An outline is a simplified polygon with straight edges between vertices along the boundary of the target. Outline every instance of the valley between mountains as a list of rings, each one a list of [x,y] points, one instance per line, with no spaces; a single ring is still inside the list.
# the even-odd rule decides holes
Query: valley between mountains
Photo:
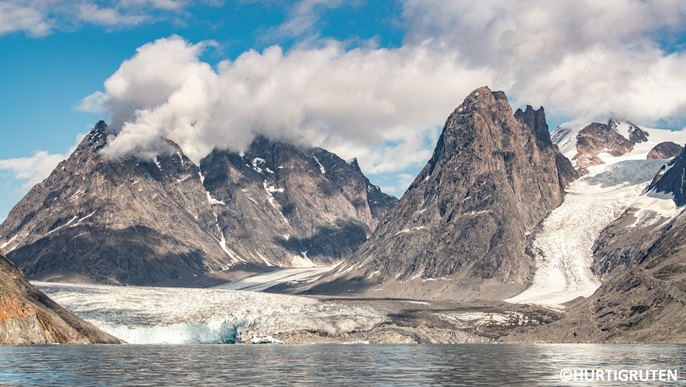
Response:
[[[147,159],[131,156],[108,158],[103,151],[118,132],[100,121],[70,156],[16,205],[0,228],[0,246],[23,275],[8,261],[1,269],[29,290],[23,274],[46,294],[48,308],[60,308],[50,298],[93,326],[87,335],[93,342],[166,343],[323,343],[650,342],[686,342],[686,266],[684,262],[686,133],[648,128],[616,118],[603,123],[579,122],[564,124],[550,132],[543,108],[512,109],[505,93],[482,87],[470,93],[448,118],[430,160],[400,199],[386,194],[368,180],[355,159],[347,161],[324,149],[257,136],[244,152],[215,149],[198,163],[191,161],[174,141],[160,138],[159,153]],[[48,338],[23,333],[32,320],[28,314],[0,314],[0,337],[23,337],[18,342],[51,342]],[[24,304],[14,283],[2,276],[0,303],[8,311]]]

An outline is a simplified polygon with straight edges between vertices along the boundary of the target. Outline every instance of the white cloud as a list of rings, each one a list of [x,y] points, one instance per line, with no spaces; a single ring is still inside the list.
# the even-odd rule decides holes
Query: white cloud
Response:
[[[159,150],[159,137],[168,137],[178,143],[191,158],[197,161],[215,147],[239,151],[245,149],[256,134],[297,143],[323,146],[347,158],[357,156],[363,169],[377,173],[403,170],[409,165],[423,165],[430,157],[437,135],[437,129],[466,93],[479,86],[488,73],[460,66],[454,55],[433,52],[422,46],[390,50],[360,49],[348,50],[334,42],[317,49],[293,49],[285,54],[277,45],[262,52],[248,51],[233,61],[223,61],[215,69],[198,59],[205,44],[190,44],[177,36],[144,45],[105,82],[108,109],[112,114],[112,128],[121,131],[105,150],[105,154],[115,158],[131,152],[147,158]]]
[[[28,187],[32,186],[46,178],[54,169],[60,161],[64,160],[65,155],[53,154],[43,151],[37,151],[32,157],[28,157],[0,160],[0,170],[10,171],[17,180],[27,180]]]
[[[320,19],[321,12],[327,9],[337,8],[345,4],[342,0],[302,0],[294,5],[290,11],[287,19],[284,23],[277,27],[272,31],[271,35],[293,37],[301,36],[316,31],[316,26]]]
[[[682,88],[686,80],[686,73],[678,70],[686,60],[683,52],[668,54],[659,48],[659,39],[686,30],[686,2],[675,0],[620,0],[594,1],[562,0],[554,2],[543,0],[527,0],[512,2],[495,0],[473,1],[405,0],[404,13],[409,29],[405,44],[417,44],[424,42],[457,52],[470,66],[490,68],[495,72],[492,87],[505,90],[517,103],[544,105],[557,113],[572,118],[607,119],[607,115],[618,115],[650,123],[672,116],[685,117],[686,89]]]
[[[52,154],[43,150],[35,152],[33,156],[29,157],[6,159],[0,159],[0,171],[9,171],[15,179],[26,182],[22,188],[26,191],[36,184],[47,178],[60,162],[66,159],[76,148],[86,134],[82,133],[77,136],[75,143],[66,154]]]
[[[185,0],[75,0],[71,1],[49,0],[0,0],[0,36],[14,32],[25,32],[32,36],[46,36],[55,30],[78,27],[84,24],[91,24],[110,28],[135,26],[160,20],[170,16],[175,17],[182,13],[188,7],[208,4],[212,6],[218,4],[217,0],[206,0],[193,2]]]
[[[15,31],[24,31],[33,36],[44,36],[50,32],[51,27],[44,14],[36,7],[31,4],[26,4],[26,2],[8,1],[0,1],[0,36]]]
[[[104,93],[98,91],[82,99],[78,105],[73,108],[77,110],[89,113],[101,113],[106,111],[105,106],[109,97]]]
[[[84,3],[79,5],[77,13],[77,17],[81,20],[88,23],[105,26],[133,26],[141,24],[150,18],[149,16],[132,14],[132,15],[122,14],[117,8],[103,8],[93,3]]]
[[[214,68],[198,59],[207,43],[191,44],[178,37],[162,39],[139,48],[105,83],[105,96],[96,94],[83,101],[84,108],[104,99],[115,129],[122,131],[105,151],[111,158],[132,152],[146,158],[159,150],[159,137],[168,137],[178,142],[196,162],[214,147],[243,150],[256,134],[324,147],[346,158],[357,156],[364,171],[373,174],[401,173],[424,165],[431,154],[438,131],[447,116],[473,88],[485,85],[506,91],[516,107],[523,104],[544,105],[549,113],[574,119],[621,117],[645,124],[661,120],[686,118],[686,55],[681,51],[666,54],[659,42],[685,30],[686,2],[674,0],[545,1],[525,0],[516,3],[497,0],[471,1],[405,0],[404,15],[408,31],[402,47],[391,49],[360,47],[351,49],[336,41],[320,39],[312,44],[299,44],[285,53],[276,45],[261,52],[247,51],[232,61],[224,61]],[[341,1],[304,0],[294,5],[287,21],[276,30],[287,36],[316,37],[321,11],[344,5]]]

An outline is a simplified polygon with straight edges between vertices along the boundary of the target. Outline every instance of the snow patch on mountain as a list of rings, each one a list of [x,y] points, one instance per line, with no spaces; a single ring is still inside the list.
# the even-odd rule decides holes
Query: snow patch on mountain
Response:
[[[604,162],[611,163],[626,160],[640,160],[645,159],[649,151],[659,143],[670,141],[679,144],[686,144],[686,131],[677,131],[665,129],[653,128],[648,128],[640,126],[640,129],[648,134],[648,141],[636,143],[632,151],[620,157],[614,157],[606,153],[598,155]],[[558,146],[561,153],[569,159],[576,165],[577,145],[577,137],[580,131],[587,127],[592,122],[579,121],[561,124],[551,134],[551,141]],[[615,130],[629,141],[634,125],[623,121],[612,121],[616,125]]]

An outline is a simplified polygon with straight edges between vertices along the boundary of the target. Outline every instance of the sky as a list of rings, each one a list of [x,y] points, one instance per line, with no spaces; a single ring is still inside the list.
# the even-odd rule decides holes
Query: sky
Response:
[[[544,106],[551,129],[566,121],[624,119],[640,125],[681,130],[686,121],[686,2],[679,0],[516,0],[306,0],[292,1],[270,0],[0,0],[0,221],[33,185],[43,180],[100,118],[105,120],[116,135],[103,152],[108,157],[152,157],[160,150],[159,137],[172,138],[196,163],[214,147],[242,151],[256,135],[328,149],[346,159],[357,157],[363,172],[385,191],[400,197],[430,156],[447,117],[473,89],[483,86],[505,91],[513,107]]]

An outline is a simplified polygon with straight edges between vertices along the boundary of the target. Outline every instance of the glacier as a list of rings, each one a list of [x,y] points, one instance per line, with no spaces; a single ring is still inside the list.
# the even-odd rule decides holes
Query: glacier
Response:
[[[532,283],[525,291],[504,301],[511,303],[535,304],[562,311],[565,303],[579,297],[589,297],[600,285],[600,281],[590,270],[593,260],[592,246],[602,229],[631,207],[636,209],[637,223],[652,219],[670,219],[679,214],[684,208],[677,208],[669,196],[644,191],[655,175],[670,160],[649,160],[645,157],[652,147],[664,141],[686,142],[686,132],[680,132],[640,127],[649,134],[649,141],[637,144],[632,151],[624,155],[615,157],[605,153],[598,155],[605,164],[589,167],[589,173],[571,184],[566,191],[563,203],[544,220],[540,230],[534,235],[532,246],[535,253],[536,269]],[[573,159],[576,154],[576,135],[588,124],[578,122],[562,125],[552,134],[552,138],[566,157]],[[624,137],[628,136],[629,124],[621,121],[617,129]]]
[[[254,338],[273,336],[295,331],[307,331],[326,336],[341,336],[356,331],[368,331],[388,320],[384,312],[370,306],[322,301],[307,297],[222,289],[170,288],[47,283],[43,282],[33,282],[37,287],[58,303],[99,328],[131,344],[220,344],[249,343]]]

